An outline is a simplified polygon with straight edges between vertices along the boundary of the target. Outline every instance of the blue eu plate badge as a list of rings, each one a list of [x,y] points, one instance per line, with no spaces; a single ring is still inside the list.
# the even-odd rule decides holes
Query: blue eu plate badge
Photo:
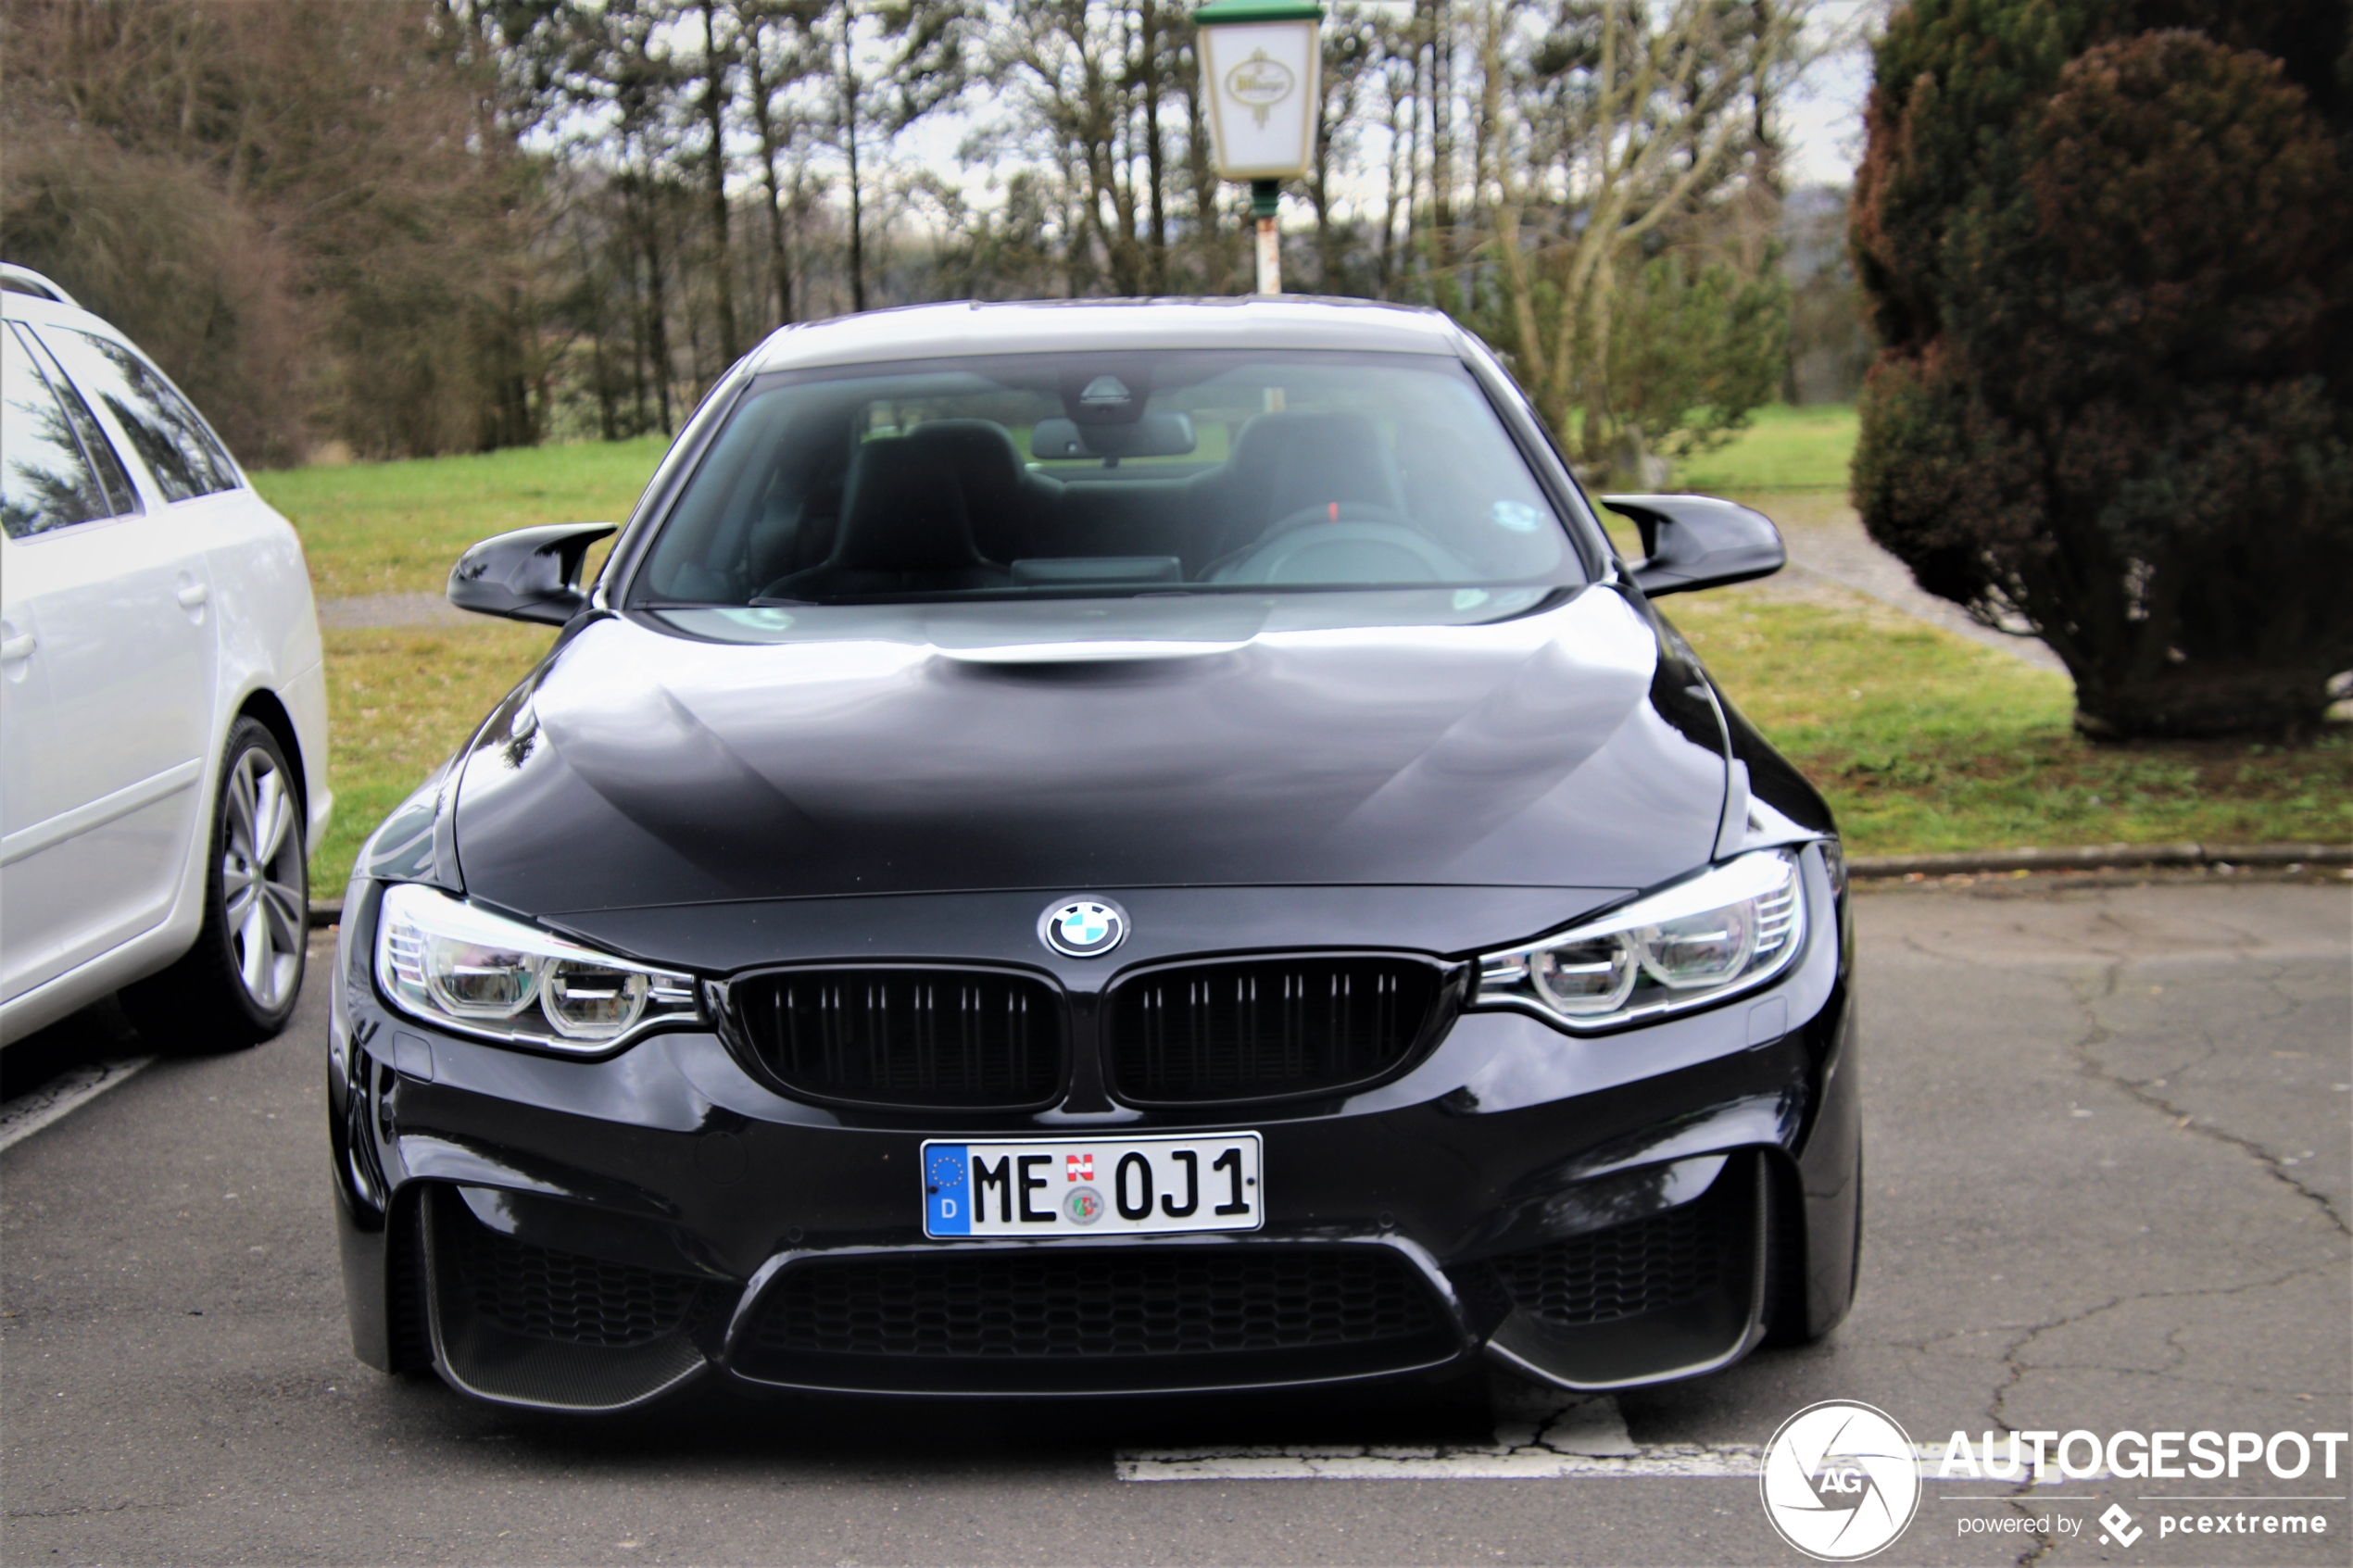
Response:
[[[934,1236],[971,1235],[971,1209],[968,1193],[969,1173],[965,1145],[932,1145],[925,1148],[926,1233]]]

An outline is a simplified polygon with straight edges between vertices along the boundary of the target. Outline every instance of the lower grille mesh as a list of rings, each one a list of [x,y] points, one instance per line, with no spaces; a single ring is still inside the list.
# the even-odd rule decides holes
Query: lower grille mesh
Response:
[[[646,1343],[675,1332],[684,1323],[700,1287],[695,1279],[538,1247],[502,1234],[454,1211],[460,1207],[453,1202],[437,1219],[436,1229],[447,1234],[469,1302],[479,1316],[516,1335],[537,1340],[618,1348]]]
[[[1701,1198],[1650,1217],[1499,1257],[1491,1265],[1516,1306],[1556,1327],[1579,1327],[1620,1321],[1686,1305],[1718,1289],[1733,1248],[1746,1236],[1733,1208],[1737,1183],[1720,1179]]]
[[[1440,1325],[1427,1286],[1408,1263],[1384,1249],[1186,1249],[898,1257],[804,1262],[786,1271],[763,1306],[756,1338],[761,1349],[779,1353],[980,1360],[1161,1357],[1369,1345],[1428,1335]]]

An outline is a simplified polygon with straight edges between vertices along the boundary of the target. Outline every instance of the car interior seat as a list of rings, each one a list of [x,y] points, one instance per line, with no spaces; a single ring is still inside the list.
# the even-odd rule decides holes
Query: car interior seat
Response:
[[[1061,487],[1056,482],[1029,472],[1011,434],[1003,426],[986,419],[933,420],[917,427],[907,439],[919,459],[938,463],[952,471],[962,490],[972,538],[984,559],[1007,563],[1031,552],[1030,546]]]
[[[840,523],[831,552],[822,563],[768,584],[765,595],[778,597],[856,596],[887,593],[958,591],[1010,584],[1010,572],[983,556],[975,543],[963,487],[955,470],[915,437],[888,437],[865,441],[857,447],[845,490]]]

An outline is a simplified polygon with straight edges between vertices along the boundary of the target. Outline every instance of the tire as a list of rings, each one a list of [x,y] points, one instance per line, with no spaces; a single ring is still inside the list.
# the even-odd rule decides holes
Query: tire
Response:
[[[231,728],[214,796],[202,924],[192,948],[167,970],[123,989],[122,1007],[153,1049],[169,1054],[199,1054],[243,1049],[279,1035],[289,1022],[300,994],[308,941],[307,851],[300,793],[275,735],[252,718],[240,718]]]

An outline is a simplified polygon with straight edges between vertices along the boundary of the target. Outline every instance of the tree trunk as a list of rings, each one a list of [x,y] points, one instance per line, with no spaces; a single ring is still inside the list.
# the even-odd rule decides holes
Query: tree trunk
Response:
[[[2297,671],[2268,664],[2233,665],[2207,660],[2166,666],[2151,676],[2112,675],[2098,668],[2074,669],[2077,704],[2074,726],[2086,736],[2103,740],[2131,738],[2187,739],[2241,736],[2289,740],[2308,739],[2320,730],[2330,705],[2329,682],[2333,673],[2319,664]]]
[[[1317,132],[1307,187],[1315,220],[1315,245],[1318,266],[1317,290],[1324,295],[1334,294],[1334,277],[1339,270],[1334,232],[1330,220],[1330,150],[1319,104]]]
[[[668,333],[666,295],[658,205],[648,202],[653,210],[643,233],[644,250],[648,272],[648,347],[662,433],[667,437],[674,433],[671,389],[672,366]],[[659,198],[659,191],[648,194]]]
[[[1140,0],[1141,56],[1140,89],[1145,118],[1151,240],[1148,271],[1151,291],[1157,295],[1167,294],[1168,239],[1165,192],[1165,159],[1160,120],[1161,77],[1159,53],[1160,28],[1155,0]]]
[[[849,222],[848,245],[853,312],[862,312],[866,307],[862,228],[862,196],[859,159],[859,94],[861,85],[851,63],[850,17],[845,14],[843,42],[843,68],[840,74],[840,114],[848,171]]]
[[[623,206],[621,239],[616,247],[619,274],[623,283],[631,348],[630,364],[633,424],[632,434],[644,432],[648,422],[647,398],[648,375],[649,338],[639,275],[641,253],[641,204],[634,177],[624,174],[620,182]]]
[[[1388,107],[1389,146],[1385,172],[1384,206],[1376,265],[1378,296],[1385,300],[1395,298],[1396,221],[1400,207],[1401,164],[1405,180],[1411,180],[1410,144],[1400,120],[1410,119],[1416,111],[1411,94],[1390,97]]]
[[[1182,85],[1187,119],[1187,159],[1195,208],[1196,245],[1201,257],[1202,293],[1214,295],[1225,292],[1228,270],[1224,262],[1225,244],[1217,221],[1217,182],[1211,169],[1209,131],[1204,118],[1197,33],[1190,54],[1191,67],[1184,75]]]
[[[763,181],[770,220],[772,284],[774,292],[778,324],[791,324],[795,320],[789,250],[786,233],[786,208],[776,166],[779,148],[774,114],[761,58],[761,33],[755,29],[746,56],[749,84],[756,127],[761,146]]]
[[[1431,90],[1430,94],[1432,206],[1431,255],[1435,283],[1451,271],[1454,254],[1454,217],[1453,178],[1452,31],[1449,0],[1430,0],[1431,37]]]
[[[708,162],[717,305],[716,316],[723,360],[731,365],[740,353],[732,269],[729,206],[725,187],[724,110],[727,89],[725,65],[717,49],[714,13],[717,0],[703,0],[702,10],[706,41],[704,109],[710,141]]]

